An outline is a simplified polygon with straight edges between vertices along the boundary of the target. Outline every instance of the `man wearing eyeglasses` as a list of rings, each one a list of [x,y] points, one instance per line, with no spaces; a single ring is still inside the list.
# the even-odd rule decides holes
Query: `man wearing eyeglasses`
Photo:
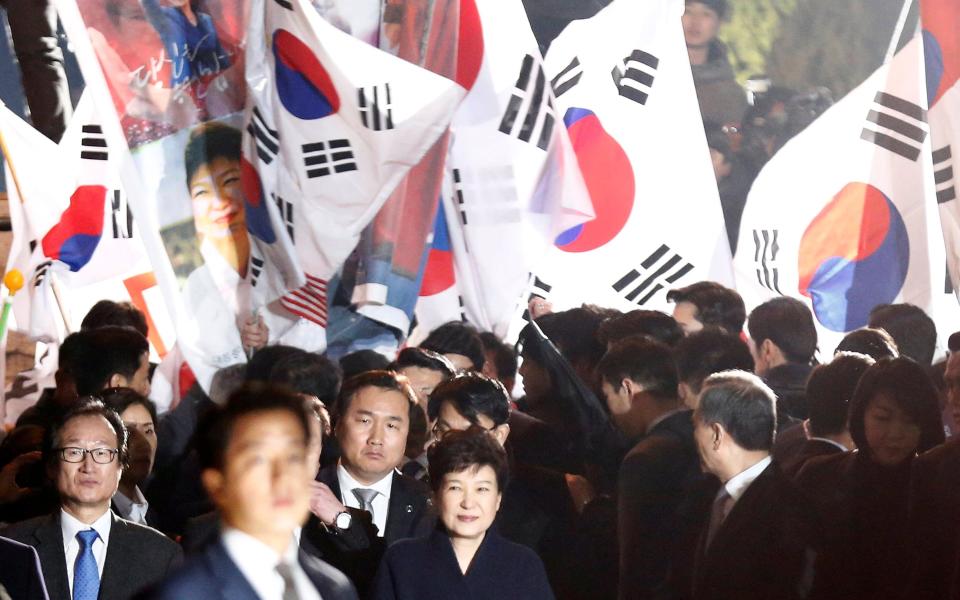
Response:
[[[60,509],[53,514],[14,524],[3,531],[3,535],[34,547],[39,556],[50,600],[124,600],[163,578],[182,559],[179,546],[155,530],[118,518],[109,508],[127,460],[127,432],[119,416],[97,399],[86,399],[71,409],[47,432],[44,444],[44,457],[48,475],[60,497]]]

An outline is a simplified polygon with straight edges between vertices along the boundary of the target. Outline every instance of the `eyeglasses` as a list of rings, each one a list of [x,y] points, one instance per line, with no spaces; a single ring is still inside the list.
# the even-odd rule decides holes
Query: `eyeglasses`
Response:
[[[89,450],[77,447],[65,447],[56,449],[60,454],[63,461],[70,463],[80,463],[84,461],[87,454],[90,454],[96,464],[109,464],[114,460],[118,453],[118,449],[102,448],[96,448]]]

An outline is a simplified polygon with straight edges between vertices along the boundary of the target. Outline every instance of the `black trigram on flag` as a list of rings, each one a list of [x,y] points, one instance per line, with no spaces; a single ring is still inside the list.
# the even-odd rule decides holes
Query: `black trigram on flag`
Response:
[[[951,147],[949,144],[933,152],[934,174],[936,189],[937,201],[939,205],[956,199],[956,191],[954,173],[952,163],[952,154]]]
[[[583,71],[578,57],[574,57],[568,65],[558,74],[551,80],[551,86],[556,97],[560,97],[578,84],[583,74]]]
[[[458,300],[460,313],[460,318],[462,322],[467,322],[467,320],[464,301],[462,296],[458,296]]]
[[[358,89],[358,103],[361,119],[364,126],[375,131],[394,129],[390,84],[386,83],[382,85],[375,85]]]
[[[113,190],[110,195],[111,216],[113,239],[131,239],[133,236],[133,215],[128,203],[126,197],[121,194],[120,190]]]
[[[39,287],[45,278],[48,271],[52,265],[52,261],[46,261],[39,264],[34,271],[33,282],[34,287]]]
[[[256,256],[251,255],[251,263],[250,267],[251,275],[251,286],[256,287],[259,277],[262,272],[264,265],[264,260]]]
[[[100,126],[95,124],[82,125],[81,150],[80,157],[82,159],[104,161],[108,160],[107,143],[105,137]]]
[[[776,263],[780,249],[778,238],[780,230],[753,230],[753,237],[755,248],[754,260],[756,264],[756,272],[758,283],[763,287],[778,294],[783,295],[779,287],[779,269]]]
[[[530,292],[527,298],[527,302],[528,304],[536,298],[548,299],[552,290],[552,286],[543,281],[538,277],[531,273],[529,286],[530,288]],[[522,317],[524,320],[529,321],[530,319],[529,309],[525,308]]]
[[[528,54],[524,57],[516,83],[514,92],[503,115],[499,129],[502,133],[516,137],[525,142],[535,143],[541,150],[546,150],[549,144],[555,122],[552,98],[546,84],[546,78],[541,64]]]
[[[258,157],[266,164],[269,165],[277,155],[279,151],[279,136],[277,130],[270,128],[259,109],[254,106],[247,130],[255,139]]]
[[[613,81],[617,88],[620,95],[642,105],[646,104],[653,84],[659,60],[656,56],[641,50],[634,50],[631,54],[623,59],[622,64],[616,64],[611,73]]]
[[[358,170],[349,140],[345,139],[335,139],[325,142],[315,142],[302,145],[307,178],[313,178],[327,176],[333,173],[340,173]]]
[[[274,0],[275,3],[281,7],[287,10],[292,11],[294,10],[292,4],[289,0]]]
[[[307,281],[306,285],[285,295],[280,299],[281,303],[287,310],[296,315],[315,323],[324,328],[327,322],[327,282],[305,273]]]
[[[916,161],[920,154],[923,143],[927,135],[926,110],[920,106],[898,97],[879,91],[874,100],[874,107],[869,111],[866,124],[861,133],[861,139],[865,140],[912,161]]]
[[[294,209],[293,204],[285,200],[281,197],[272,193],[271,195],[278,209],[287,231],[290,238],[291,242],[295,241],[294,236]]]
[[[664,244],[655,251],[642,262],[639,269],[632,269],[612,284],[613,289],[630,301],[643,306],[658,292],[664,288],[666,284],[673,284],[693,269],[693,265],[687,262],[681,257]]]

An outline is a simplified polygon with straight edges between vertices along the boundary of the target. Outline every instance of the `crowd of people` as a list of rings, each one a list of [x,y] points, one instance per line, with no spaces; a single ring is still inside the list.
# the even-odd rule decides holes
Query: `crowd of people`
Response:
[[[832,354],[819,346],[813,318],[805,303],[782,296],[746,312],[739,294],[715,282],[701,282],[669,292],[673,315],[651,310],[618,311],[589,305],[555,313],[540,297],[531,301],[531,318],[514,347],[461,321],[445,324],[390,358],[368,350],[334,360],[282,344],[259,348],[246,364],[224,368],[207,392],[194,385],[170,411],[158,415],[150,396],[150,369],[145,318],[130,304],[100,301],[61,346],[56,382],[0,442],[0,589],[11,598],[71,600],[145,598],[327,598],[413,599],[448,598],[899,599],[960,597],[960,532],[954,512],[960,497],[960,445],[949,435],[960,428],[960,352],[934,364],[937,330],[923,310],[907,304],[877,306],[867,327],[848,334]]]

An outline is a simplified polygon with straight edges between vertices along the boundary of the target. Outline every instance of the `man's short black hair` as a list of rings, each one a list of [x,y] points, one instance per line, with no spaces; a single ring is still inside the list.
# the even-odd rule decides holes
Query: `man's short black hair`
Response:
[[[315,418],[313,409],[305,398],[284,387],[261,382],[248,382],[231,394],[225,405],[212,407],[202,418],[198,426],[196,438],[196,446],[201,469],[223,470],[226,452],[236,423],[239,419],[251,414],[273,411],[287,411],[294,417],[303,430],[305,446],[311,437],[310,420]]]
[[[820,365],[814,368],[807,381],[806,390],[810,433],[815,436],[840,435],[847,430],[849,409],[856,387],[864,373],[876,361],[866,354],[850,352],[839,352],[830,363]]]
[[[479,428],[472,428],[466,431],[451,431],[445,434],[442,439],[428,448],[428,470],[431,487],[435,493],[440,490],[444,479],[448,474],[461,472],[470,469],[478,469],[484,466],[490,466],[495,474],[499,493],[503,492],[507,485],[509,474],[507,456],[502,446],[491,436]]]
[[[220,157],[240,162],[242,135],[240,130],[220,122],[211,121],[199,125],[190,132],[188,141],[184,150],[185,182],[189,192],[192,179],[198,170],[204,165],[211,163]]]
[[[580,307],[564,311],[544,315],[536,319],[537,324],[548,339],[553,343],[568,362],[575,366],[584,366],[588,368],[594,368],[606,351],[606,345],[601,343],[597,337],[597,333],[603,320],[613,316],[591,307]],[[528,326],[521,331],[519,343],[524,349],[525,354],[528,350],[524,340],[529,335]]]
[[[730,370],[737,370],[752,372],[754,368],[754,360],[746,343],[737,335],[715,326],[709,326],[680,340],[674,351],[680,381],[688,386],[693,393],[698,394],[705,379],[712,374]]]
[[[373,387],[383,390],[397,391],[407,398],[410,408],[420,409],[415,392],[407,377],[390,370],[375,370],[365,372],[345,380],[342,386],[337,402],[335,414],[335,421],[339,421],[349,410],[350,405],[356,395],[363,389]]]
[[[897,344],[887,331],[880,328],[864,327],[848,333],[837,346],[835,353],[850,352],[863,354],[871,357],[874,361],[886,358],[895,358],[899,356]]]
[[[856,444],[860,453],[870,456],[865,431],[865,414],[871,401],[880,394],[884,394],[893,400],[912,422],[920,428],[921,434],[917,454],[922,453],[944,442],[944,433],[938,393],[925,368],[906,356],[893,359],[883,359],[868,368],[861,378],[850,405],[849,420],[850,435]]]
[[[478,417],[482,415],[488,417],[497,426],[507,423],[510,412],[509,395],[503,385],[498,381],[477,373],[463,373],[451,379],[441,382],[434,390],[429,399],[428,412],[431,420],[437,419],[443,402],[448,402],[465,418],[472,424],[479,426]]]
[[[55,466],[59,461],[59,454],[57,449],[62,447],[61,432],[72,419],[89,416],[99,416],[107,420],[117,437],[117,459],[122,468],[126,468],[128,464],[128,432],[117,412],[106,405],[98,398],[89,396],[80,399],[78,403],[67,410],[45,431],[43,447],[43,455],[45,463],[49,466]]]
[[[515,349],[511,346],[505,343],[495,334],[491,332],[482,332],[480,335],[485,351],[491,353],[498,378],[502,381],[511,381],[516,379],[518,368],[518,357]]]
[[[687,302],[694,305],[696,309],[695,319],[704,325],[715,325],[723,328],[732,333],[739,334],[742,330],[746,315],[746,309],[741,296],[734,290],[712,281],[701,281],[682,288],[671,290],[667,293],[667,300],[674,303]]]
[[[105,326],[121,326],[133,328],[146,338],[149,331],[145,315],[130,302],[117,302],[110,300],[100,300],[88,311],[81,324],[81,331],[90,330]]]
[[[97,396],[106,406],[114,410],[117,414],[122,416],[123,412],[132,405],[139,405],[148,411],[154,425],[158,425],[158,418],[155,403],[132,389],[124,387],[118,387],[114,388],[109,388],[100,392]]]
[[[245,381],[252,381],[266,382],[270,381],[270,376],[274,366],[282,359],[287,356],[304,352],[301,349],[291,346],[279,344],[273,344],[261,348],[256,351],[247,363],[245,375]]]
[[[868,323],[869,327],[882,328],[894,339],[901,355],[911,358],[920,364],[928,366],[932,364],[936,347],[937,333],[934,321],[920,308],[910,303],[878,305],[871,310]]]
[[[78,395],[82,397],[96,394],[108,386],[111,375],[119,374],[130,380],[139,368],[144,357],[149,351],[149,344],[145,337],[131,327],[105,326],[82,333],[89,342],[84,355],[76,357],[77,361],[70,373],[75,382]]]
[[[615,345],[605,354],[597,367],[597,374],[616,390],[620,389],[623,379],[629,379],[637,383],[646,392],[661,400],[672,400],[678,397],[678,374],[672,351],[667,345],[647,337],[637,336]]]
[[[296,392],[313,396],[317,398],[327,406],[333,406],[338,396],[341,380],[340,367],[324,356],[319,354],[299,350],[298,352],[286,354],[278,359],[274,364],[270,372],[269,382],[286,386]]]
[[[776,434],[776,395],[758,376],[742,371],[728,371],[712,375],[705,380],[695,415],[700,422],[705,424],[718,423],[727,431],[737,445],[745,450],[752,451],[771,450]]]
[[[779,297],[767,301],[755,308],[750,314],[747,326],[749,334],[758,348],[767,338],[778,347],[788,362],[803,364],[811,364],[817,347],[817,333],[812,313],[806,304],[794,298],[786,297]]]
[[[704,4],[716,13],[720,19],[725,19],[727,15],[728,9],[727,0],[686,0],[685,4],[696,3]]]
[[[343,381],[366,372],[388,370],[391,362],[383,355],[373,350],[367,349],[352,352],[340,358],[339,363],[342,373]]]
[[[433,351],[417,347],[407,347],[399,352],[396,359],[390,366],[390,370],[398,372],[405,368],[416,367],[438,372],[441,373],[444,379],[448,379],[456,374],[456,369],[452,363],[443,355]]]
[[[83,358],[87,356],[92,352],[91,347],[91,338],[90,331],[81,331],[68,334],[60,346],[58,356],[58,370],[73,378],[74,372],[82,362]]]
[[[646,335],[669,346],[674,347],[683,337],[683,332],[678,323],[669,315],[660,311],[637,309],[605,320],[598,328],[597,335],[599,342],[605,346],[616,343],[637,335]]]
[[[440,326],[429,333],[426,339],[420,343],[419,347],[441,354],[457,354],[467,357],[473,365],[473,369],[478,371],[482,369],[485,361],[482,342],[476,329],[470,325],[459,321],[452,321]]]

